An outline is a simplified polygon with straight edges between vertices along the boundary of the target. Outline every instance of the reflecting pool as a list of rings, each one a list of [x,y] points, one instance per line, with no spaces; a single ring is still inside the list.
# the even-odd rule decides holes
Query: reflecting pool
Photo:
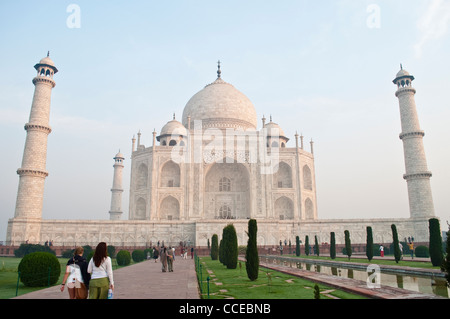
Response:
[[[375,285],[379,284],[427,294],[432,294],[443,297],[449,298],[450,291],[446,284],[446,278],[438,276],[427,276],[403,274],[385,271],[374,265],[374,269],[368,269],[363,266],[359,269],[346,268],[342,265],[338,267],[311,263],[292,261],[292,259],[286,260],[281,260],[277,258],[262,259],[270,263],[280,264],[289,267],[299,268],[304,270],[317,272],[335,276],[359,280]]]

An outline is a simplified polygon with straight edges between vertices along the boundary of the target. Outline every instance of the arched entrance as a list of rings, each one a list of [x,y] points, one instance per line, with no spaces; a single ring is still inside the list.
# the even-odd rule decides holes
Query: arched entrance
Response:
[[[215,163],[208,167],[205,177],[204,210],[204,217],[208,219],[246,219],[250,218],[250,213],[251,209],[250,202],[250,182],[248,170],[243,163],[227,163],[224,158],[223,163]]]

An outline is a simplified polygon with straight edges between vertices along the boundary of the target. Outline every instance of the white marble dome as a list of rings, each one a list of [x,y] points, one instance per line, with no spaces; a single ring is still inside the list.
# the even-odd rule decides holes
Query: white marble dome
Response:
[[[161,131],[160,136],[171,135],[178,135],[187,136],[187,131],[185,127],[184,127],[182,123],[174,119],[170,121],[161,129]]]
[[[184,109],[183,113],[182,122],[185,127],[188,127],[188,117],[190,117],[191,129],[194,125],[194,121],[201,120],[203,128],[231,128],[256,129],[257,125],[257,115],[253,104],[246,96],[232,85],[224,81],[219,77],[212,83],[206,86],[189,100]]]

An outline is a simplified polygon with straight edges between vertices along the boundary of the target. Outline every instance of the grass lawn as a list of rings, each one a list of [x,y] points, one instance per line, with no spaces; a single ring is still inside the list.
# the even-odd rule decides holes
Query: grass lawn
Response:
[[[17,286],[18,278],[18,266],[22,258],[10,257],[0,257],[0,299],[7,299],[12,298],[16,296],[16,289],[17,291],[17,295],[21,295],[27,293],[41,289],[47,287],[28,287],[24,286],[20,281]],[[64,275],[67,259],[57,258],[60,262],[61,266],[61,274],[58,283],[61,283]]]
[[[228,298],[243,299],[314,299],[314,287],[315,283],[293,276],[260,267],[259,278],[255,281],[250,281],[247,276],[244,262],[241,262],[236,269],[228,269],[218,261],[214,261],[209,257],[200,257],[200,263],[202,266],[202,297],[207,300],[207,277],[210,277],[209,288],[210,286],[209,299],[224,299]],[[334,288],[319,284],[321,295],[321,299],[332,299],[336,298],[345,299],[366,299],[365,297],[337,290]]]
[[[0,299],[7,299],[12,298],[16,296],[16,289],[17,291],[17,295],[21,295],[48,287],[26,287],[21,281],[17,286],[18,276],[18,266],[22,258],[10,257],[0,257]],[[59,280],[57,281],[57,285],[61,284],[64,276],[67,262],[69,258],[58,258],[61,266],[61,272]],[[113,265],[113,269],[119,268],[115,258],[112,259]],[[130,262],[133,264],[133,261]]]

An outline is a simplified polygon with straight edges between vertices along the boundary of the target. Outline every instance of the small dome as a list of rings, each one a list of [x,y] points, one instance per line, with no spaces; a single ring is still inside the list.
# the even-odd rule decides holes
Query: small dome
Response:
[[[267,129],[267,136],[277,136],[285,138],[286,137],[284,132],[278,124],[274,122],[271,121],[263,126]],[[277,132],[276,130],[277,128]]]
[[[410,76],[409,72],[403,69],[402,69],[397,73],[396,78],[407,76]]]
[[[402,65],[401,64],[401,69],[396,75],[395,79],[393,81],[394,84],[397,84],[397,81],[400,79],[405,78],[409,78],[411,81],[414,80],[414,76],[411,75],[408,71],[404,70]]]
[[[182,123],[174,119],[170,121],[161,129],[161,132],[159,137],[158,135],[158,142],[160,137],[164,136],[169,135],[176,135],[187,136],[187,131],[185,127],[184,127]]]
[[[42,67],[48,67],[52,69],[55,74],[56,72],[57,74],[58,70],[55,65],[53,61],[50,59],[49,54],[48,55],[40,60],[34,67],[37,70]]]
[[[119,151],[115,156],[114,158],[120,158],[124,159],[124,158],[123,154]]]
[[[47,56],[40,60],[39,64],[44,64],[49,65],[55,67],[55,65],[53,61]]]

